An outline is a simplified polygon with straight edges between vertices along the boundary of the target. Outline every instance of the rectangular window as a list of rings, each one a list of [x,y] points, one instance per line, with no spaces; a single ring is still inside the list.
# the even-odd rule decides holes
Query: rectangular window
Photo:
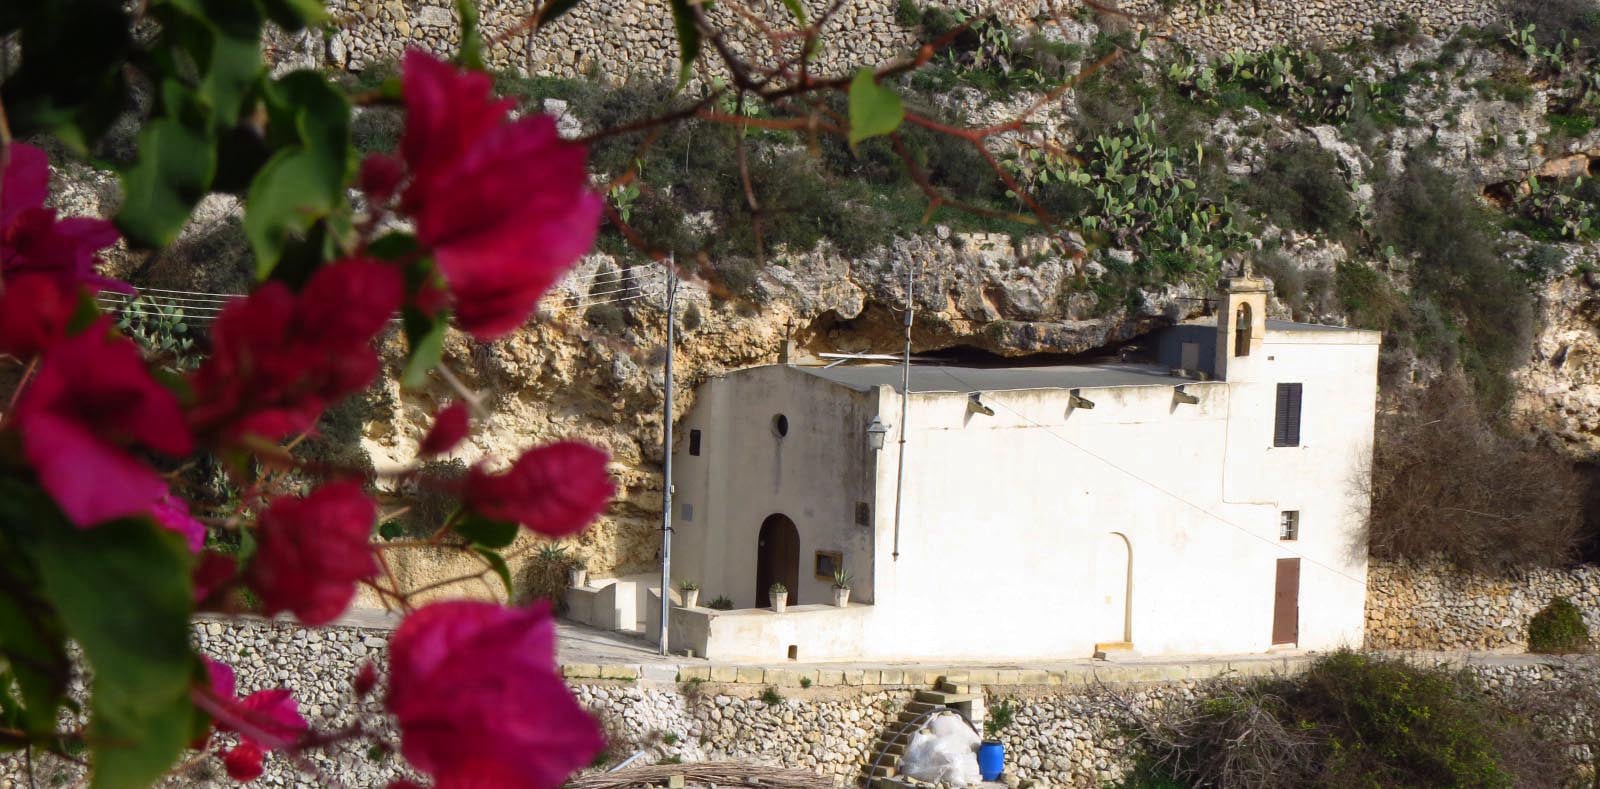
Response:
[[[1299,511],[1284,511],[1280,513],[1280,540],[1289,541],[1297,540],[1299,533]]]
[[[832,581],[836,571],[843,566],[841,552],[827,551],[819,551],[815,553],[814,570],[814,576],[819,580]]]
[[[1302,398],[1302,383],[1278,383],[1276,392],[1274,447],[1291,447],[1300,445]]]
[[[689,437],[689,454],[692,456],[699,456],[701,453],[701,431],[698,429],[691,429]]]
[[[868,527],[872,526],[871,507],[867,502],[857,502],[855,506],[855,523],[859,526]]]

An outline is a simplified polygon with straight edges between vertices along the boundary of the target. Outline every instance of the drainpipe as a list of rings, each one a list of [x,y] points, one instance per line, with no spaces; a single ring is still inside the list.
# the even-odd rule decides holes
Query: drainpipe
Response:
[[[909,395],[910,367],[914,305],[914,270],[915,261],[911,259],[908,263],[906,301],[904,315],[905,337],[902,377],[902,398],[899,434],[892,559],[898,561],[905,457]]]

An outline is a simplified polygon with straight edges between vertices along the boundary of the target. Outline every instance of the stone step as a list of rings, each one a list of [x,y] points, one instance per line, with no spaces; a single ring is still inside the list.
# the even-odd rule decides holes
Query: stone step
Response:
[[[905,744],[909,742],[913,735],[912,731],[899,731],[897,730],[881,734],[878,739],[878,743],[883,744]]]
[[[1102,642],[1096,644],[1093,657],[1098,660],[1110,660],[1119,657],[1129,657],[1134,655],[1134,645],[1130,642]]]
[[[907,711],[915,712],[920,714],[939,709],[944,705],[918,700],[914,700],[907,703],[904,709]]]
[[[982,694],[945,692],[941,691],[918,691],[915,696],[916,701],[943,707],[953,704],[969,702],[982,699]]]
[[[958,682],[950,680],[941,676],[935,684],[935,690],[947,693],[959,693],[963,694],[972,692],[972,685],[964,681]]]
[[[897,715],[897,720],[901,723],[909,723],[920,718],[921,714],[905,710],[903,710]]]

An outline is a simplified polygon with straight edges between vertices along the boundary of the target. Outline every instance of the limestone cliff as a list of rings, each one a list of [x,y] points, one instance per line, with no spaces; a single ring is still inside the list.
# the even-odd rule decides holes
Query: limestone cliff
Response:
[[[1201,313],[1215,272],[1203,272],[1140,289],[1136,297],[1107,302],[1093,290],[1109,263],[1134,260],[1127,250],[1088,247],[1076,234],[1018,238],[935,227],[861,255],[838,254],[828,245],[773,256],[745,297],[723,300],[692,281],[680,295],[680,335],[676,351],[677,414],[692,408],[694,386],[721,371],[777,361],[787,340],[803,353],[898,350],[908,266],[915,284],[913,346],[918,353],[945,351],[1017,356],[1107,351],[1151,329]],[[486,346],[454,334],[447,342],[446,363],[464,385],[482,394],[489,415],[456,457],[465,462],[508,460],[519,447],[556,438],[580,437],[609,449],[621,493],[610,514],[576,542],[593,575],[649,570],[655,560],[660,496],[663,313],[656,298],[618,303],[620,319],[601,327],[571,305],[582,304],[593,274],[638,264],[599,253],[589,256],[547,300],[540,319],[512,338]],[[1547,132],[1547,85],[1535,84],[1515,102],[1468,86],[1503,74],[1510,56],[1490,48],[1471,48],[1460,54],[1458,72],[1413,88],[1403,99],[1407,122],[1358,145],[1336,128],[1248,107],[1219,119],[1207,133],[1227,154],[1226,172],[1241,179],[1263,169],[1268,151],[1298,140],[1333,153],[1362,213],[1375,210],[1374,174],[1404,169],[1409,152],[1426,150],[1434,162],[1494,195],[1540,172],[1600,169],[1600,130],[1553,139]],[[1600,456],[1600,246],[1573,242],[1549,245],[1544,268],[1528,272],[1537,294],[1537,328],[1525,363],[1514,372],[1513,412],[1528,429],[1585,460]],[[239,234],[237,203],[213,197],[178,246],[156,259],[114,256],[113,269],[141,285],[232,294],[248,288],[248,254]],[[1405,260],[1364,257],[1349,241],[1267,226],[1254,243],[1271,247],[1288,262],[1275,276],[1324,284],[1280,289],[1271,309],[1278,316],[1338,324],[1350,320],[1328,285],[1341,262],[1372,267],[1403,292],[1413,278]],[[407,466],[437,404],[458,394],[442,378],[411,392],[389,377],[375,411],[364,415],[363,447],[380,470]],[[66,164],[57,173],[57,203],[71,213],[108,214],[117,200],[114,178],[83,165]],[[1071,92],[1039,116],[1028,145],[1072,146],[1081,108]],[[1002,117],[1042,95],[1023,91],[999,100],[959,88],[943,100],[977,120]],[[1425,37],[1387,53],[1368,67],[1375,79],[1439,56],[1446,42]],[[1087,45],[1098,31],[1082,20],[1045,29],[1060,42]],[[391,41],[378,46],[344,41],[345,63],[377,57]],[[1437,370],[1415,357],[1397,381],[1425,382]],[[449,573],[421,556],[401,573],[431,579]],[[406,11],[402,3],[369,4],[381,18]],[[1532,241],[1510,232],[1507,248],[1531,248]],[[425,8],[420,24],[440,23],[439,9]],[[399,340],[391,338],[390,359],[399,358]],[[1149,54],[1152,68],[1172,53]],[[1190,21],[1205,30],[1215,21]],[[1243,255],[1223,268],[1243,266]]]

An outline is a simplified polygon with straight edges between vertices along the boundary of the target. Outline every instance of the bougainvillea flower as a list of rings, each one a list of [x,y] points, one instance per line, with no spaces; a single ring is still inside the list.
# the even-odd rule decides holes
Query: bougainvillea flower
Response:
[[[390,680],[387,705],[401,729],[401,752],[410,763],[433,777],[439,788],[474,786],[549,788],[561,786],[572,772],[589,764],[605,744],[598,724],[573,698],[555,668],[555,626],[546,602],[519,609],[484,602],[452,601],[432,604],[412,613],[395,632],[390,644]]]
[[[259,519],[258,548],[247,572],[248,582],[262,600],[263,613],[270,616],[287,609],[306,625],[319,626],[334,620],[347,608],[360,581],[374,577],[379,569],[369,541],[377,507],[354,482],[337,482],[322,486],[306,498],[282,497],[273,501]]]
[[[366,387],[378,374],[381,363],[371,343],[403,301],[404,287],[401,273],[388,265],[364,259],[349,259],[320,268],[297,295],[279,282],[270,282],[256,289],[249,297],[226,305],[212,328],[213,353],[189,379],[197,400],[189,419],[197,432],[230,441],[250,434],[273,441],[311,429],[326,406]]]
[[[251,740],[246,739],[221,754],[225,769],[231,779],[241,782],[250,782],[259,777],[263,772],[264,751],[258,744]]]
[[[462,501],[474,512],[496,520],[513,521],[547,536],[558,537],[578,533],[604,511],[615,493],[615,486],[606,470],[607,454],[587,444],[568,441],[527,450],[509,469],[499,473],[489,473],[480,464],[469,471],[463,490]]]
[[[366,661],[362,664],[352,682],[352,687],[357,698],[364,698],[374,690],[379,680],[378,671],[375,664],[370,661]]]
[[[0,285],[0,333],[0,352],[22,359],[29,359],[62,339],[75,308],[77,288],[50,277],[35,275],[8,276]]]
[[[438,411],[435,416],[433,424],[420,443],[418,454],[425,457],[437,455],[450,451],[464,439],[469,430],[469,411],[464,402],[455,402]]]
[[[403,63],[403,91],[408,116],[400,151],[410,177],[401,198],[401,209],[414,218],[418,237],[431,251],[453,295],[458,325],[482,341],[496,339],[519,327],[533,311],[542,295],[594,242],[603,201],[589,187],[583,146],[560,140],[554,119],[539,113],[508,121],[514,102],[491,97],[491,80],[486,74],[462,71],[430,55],[411,50]]]
[[[213,725],[219,731],[240,733],[240,745],[249,744],[257,749],[255,760],[259,763],[260,751],[286,748],[299,739],[309,728],[309,723],[299,712],[291,691],[282,688],[256,691],[241,699],[235,697],[236,680],[234,670],[225,663],[202,656],[208,679],[210,703],[205,706],[213,712]]]
[[[10,146],[9,161],[0,184],[0,277],[9,278],[30,273],[47,275],[66,283],[83,282],[100,288],[132,293],[133,289],[126,284],[98,275],[95,270],[99,262],[96,252],[116,242],[118,234],[112,224],[101,219],[83,218],[59,219],[55,211],[43,206],[48,193],[49,172],[47,155],[40,149],[25,143],[14,143]]]
[[[170,494],[166,482],[147,463],[129,451],[136,446],[170,456],[187,455],[194,446],[175,396],[152,379],[135,344],[111,332],[109,318],[103,318],[83,333],[59,342],[46,353],[36,375],[23,391],[13,419],[22,440],[24,454],[43,487],[72,522],[82,528],[115,518],[149,514]]]
[[[206,527],[191,515],[187,505],[184,501],[169,494],[152,507],[150,514],[157,524],[183,536],[191,552],[198,554],[204,546]]]
[[[191,574],[195,601],[198,607],[204,603],[216,593],[233,582],[238,572],[238,566],[235,558],[215,551],[206,550],[201,552]]]

